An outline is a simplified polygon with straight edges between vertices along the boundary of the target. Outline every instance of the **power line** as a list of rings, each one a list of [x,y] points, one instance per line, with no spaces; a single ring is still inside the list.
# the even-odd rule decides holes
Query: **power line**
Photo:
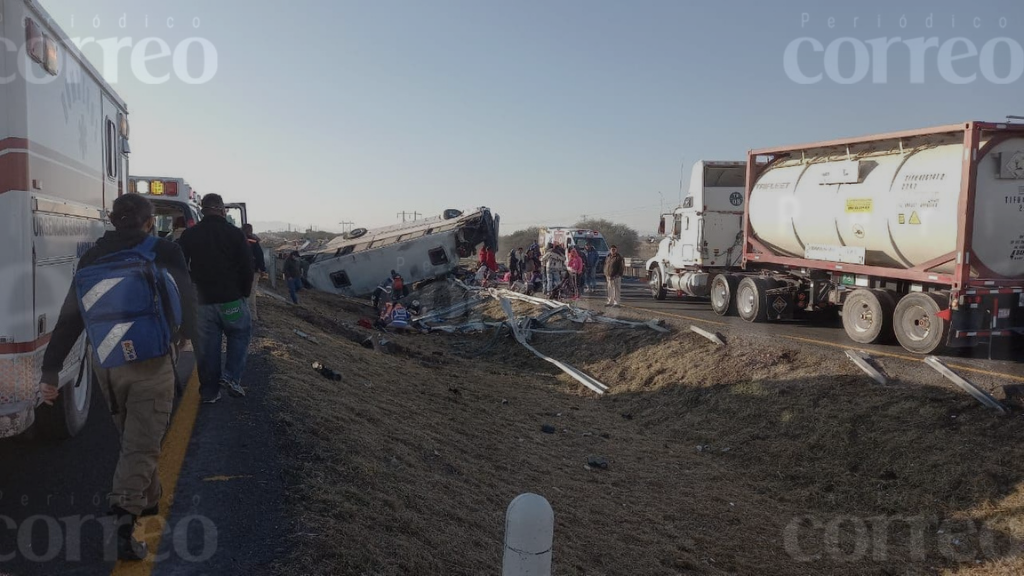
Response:
[[[411,212],[411,213],[403,211],[404,212],[396,213],[396,217],[400,216],[405,224],[407,215],[412,216],[414,221],[422,214],[417,212]]]

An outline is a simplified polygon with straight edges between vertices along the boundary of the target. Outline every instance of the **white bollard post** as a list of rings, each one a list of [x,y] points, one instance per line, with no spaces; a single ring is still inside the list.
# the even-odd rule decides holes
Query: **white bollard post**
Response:
[[[554,513],[548,501],[540,495],[525,493],[515,498],[510,504],[507,511],[502,576],[551,576],[551,571]]]

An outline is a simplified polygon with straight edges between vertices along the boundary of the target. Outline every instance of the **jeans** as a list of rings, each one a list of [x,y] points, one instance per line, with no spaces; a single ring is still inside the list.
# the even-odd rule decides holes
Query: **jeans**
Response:
[[[596,277],[597,265],[586,268],[586,285],[592,290],[596,290],[597,286]]]
[[[245,367],[252,330],[251,318],[247,302],[243,299],[237,302],[241,312],[236,319],[227,318],[221,312],[221,304],[200,305],[198,313],[198,341],[194,347],[200,384],[200,392],[204,400],[216,394],[222,381],[240,383]],[[222,358],[222,340],[225,336],[227,341],[226,356]]]
[[[562,280],[561,273],[558,271],[548,271],[545,278],[545,292],[549,294],[556,288],[558,287]]]
[[[303,289],[302,282],[301,278],[288,278],[287,282],[289,293],[293,303],[298,304],[297,293]]]

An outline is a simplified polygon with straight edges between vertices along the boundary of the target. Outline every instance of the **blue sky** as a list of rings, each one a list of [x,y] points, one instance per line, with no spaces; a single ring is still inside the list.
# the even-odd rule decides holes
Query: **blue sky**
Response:
[[[216,48],[218,69],[210,83],[189,85],[174,76],[168,59],[150,64],[152,74],[172,73],[166,84],[148,85],[133,77],[128,51],[122,54],[116,88],[129,105],[132,124],[132,173],[185,176],[199,191],[249,203],[251,222],[277,221],[336,230],[342,220],[369,227],[394,223],[400,210],[436,215],[445,209],[487,205],[502,216],[502,232],[534,225],[573,223],[582,213],[624,222],[646,232],[655,229],[663,196],[666,209],[678,201],[681,160],[687,173],[696,159],[743,159],[748,149],[974,120],[1001,120],[1008,114],[1024,114],[1024,78],[1003,86],[981,78],[964,85],[950,84],[938,75],[935,50],[925,62],[925,83],[910,84],[910,58],[893,48],[887,83],[838,84],[827,77],[815,85],[798,85],[783,70],[785,48],[796,39],[811,36],[826,46],[838,38],[967,38],[979,48],[998,36],[1024,43],[1024,4],[1018,0],[903,2],[790,2],[651,0],[633,2],[602,0],[270,1],[42,0],[45,7],[72,37],[162,38],[173,49],[190,36],[204,37]],[[805,47],[799,62],[808,75],[823,71],[824,56]],[[1004,43],[994,54],[995,71],[1005,76],[1011,68],[1009,50]],[[978,57],[955,63],[961,76],[980,71]],[[843,75],[853,72],[853,50],[847,45],[839,60]],[[200,74],[198,49],[190,57],[191,74]],[[85,51],[108,77],[96,49]]]

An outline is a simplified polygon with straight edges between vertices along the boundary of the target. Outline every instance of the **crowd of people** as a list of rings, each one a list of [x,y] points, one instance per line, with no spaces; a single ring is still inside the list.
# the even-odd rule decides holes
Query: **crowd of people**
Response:
[[[549,243],[543,249],[535,243],[524,250],[521,246],[509,251],[506,262],[507,271],[500,281],[505,283],[512,289],[531,295],[540,293],[551,299],[574,301],[586,294],[595,294],[597,290],[597,274],[601,256],[594,246],[588,243],[582,250],[572,246],[567,250],[561,243]],[[611,246],[603,270],[608,286],[607,306],[619,306],[621,279],[625,271],[624,258],[619,254],[616,246]],[[471,283],[485,288],[497,283],[498,266],[493,252],[484,247],[480,251],[477,267]]]

